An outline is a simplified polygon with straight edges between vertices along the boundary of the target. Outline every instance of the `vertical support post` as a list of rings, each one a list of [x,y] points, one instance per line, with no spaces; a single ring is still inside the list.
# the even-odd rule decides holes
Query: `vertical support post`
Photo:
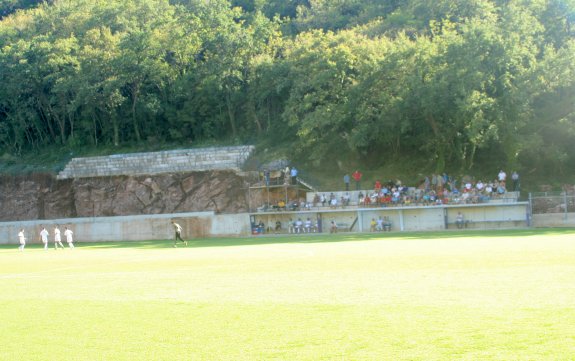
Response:
[[[532,226],[532,194],[530,191],[529,196],[529,204],[527,208],[527,212],[526,216],[527,220],[527,226],[530,227]]]
[[[404,223],[403,210],[400,209],[399,212],[400,229],[402,231],[404,231]]]
[[[568,216],[567,211],[568,206],[567,199],[567,192],[565,191],[563,192],[564,200],[564,206],[565,204],[564,211],[564,221],[567,221]]]

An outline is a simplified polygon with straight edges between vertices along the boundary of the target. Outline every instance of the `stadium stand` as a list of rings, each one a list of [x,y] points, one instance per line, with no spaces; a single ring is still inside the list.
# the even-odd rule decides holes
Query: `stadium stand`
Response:
[[[254,150],[254,146],[234,146],[230,147],[218,147],[174,150],[155,152],[120,154],[105,156],[78,158],[73,158],[58,175],[58,179],[128,175],[145,175],[165,173],[217,170],[240,170],[246,160]]]

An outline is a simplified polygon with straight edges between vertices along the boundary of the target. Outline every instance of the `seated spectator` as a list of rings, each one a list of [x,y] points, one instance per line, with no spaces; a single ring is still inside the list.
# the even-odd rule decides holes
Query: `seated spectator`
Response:
[[[403,198],[403,202],[402,200],[403,205],[404,205],[408,206],[412,204],[412,197],[408,195],[404,195]]]
[[[343,206],[349,206],[350,202],[350,196],[348,192],[347,192],[342,196],[342,200]]]
[[[485,187],[485,194],[489,196],[490,195],[493,193],[493,187],[492,183],[488,183]]]
[[[295,233],[302,233],[303,231],[303,220],[302,222],[301,218],[297,218],[299,219],[295,222]]]
[[[506,191],[505,184],[505,182],[499,182],[499,186],[497,188],[497,192],[499,195],[503,195]]]
[[[263,221],[261,219],[260,222],[258,224],[258,232],[263,234],[265,231],[265,225]]]
[[[482,192],[483,192],[484,188],[484,183],[480,180],[476,183],[476,187],[477,191]]]
[[[312,230],[312,223],[310,219],[311,218],[307,218],[305,222],[305,231],[306,233],[310,233]]]
[[[388,217],[386,216],[385,218],[384,216],[383,229],[386,231],[391,231],[392,224]]]
[[[289,222],[288,223],[288,233],[295,233],[295,222],[290,218]]]
[[[335,209],[337,208],[337,198],[333,198],[332,200],[331,198],[330,204],[330,208]]]
[[[384,221],[381,216],[377,219],[375,229],[378,231],[383,231],[384,227]]]
[[[456,217],[456,224],[458,229],[462,229],[464,226],[464,217],[462,213],[460,212],[459,211]]]
[[[321,200],[320,196],[316,193],[314,196],[313,201],[313,206],[315,207],[319,206],[318,205],[321,201]]]
[[[282,226],[281,222],[278,220],[276,220],[275,225],[275,233],[281,232]]]
[[[364,198],[364,202],[362,203],[366,206],[369,206],[371,203],[371,198],[369,196],[365,196]]]

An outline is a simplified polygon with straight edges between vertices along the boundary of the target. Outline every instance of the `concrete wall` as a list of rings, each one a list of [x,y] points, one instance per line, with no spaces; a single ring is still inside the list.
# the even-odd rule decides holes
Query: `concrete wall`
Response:
[[[334,210],[327,207],[317,207],[307,211],[281,212],[259,212],[251,213],[252,222],[258,223],[261,219],[266,226],[272,227],[278,219],[282,224],[283,230],[287,230],[287,224],[290,220],[303,219],[320,220],[325,232],[331,220],[335,220],[339,224],[352,225],[357,218],[353,232],[369,232],[371,218],[387,217],[392,223],[392,231],[431,231],[455,228],[455,220],[458,212],[461,212],[468,223],[467,228],[484,229],[523,228],[528,226],[527,202],[515,202],[513,203],[457,205],[414,207],[360,208],[353,207],[339,208]]]
[[[174,218],[183,228],[182,236],[188,239],[200,237],[221,236],[245,236],[250,234],[249,216],[245,214],[215,215],[211,212],[194,212],[163,215],[151,215],[104,217],[76,218],[38,221],[0,222],[0,244],[16,244],[18,231],[23,227],[29,243],[39,243],[39,234],[42,224],[50,233],[49,242],[53,241],[53,231],[54,225],[59,225],[61,230],[66,226],[73,230],[76,242],[160,240],[173,239],[174,232],[170,222]]]
[[[462,212],[466,220],[470,221],[468,228],[482,229],[523,228],[527,226],[527,202],[518,202],[505,204],[486,204],[451,206],[364,208],[358,208],[315,210],[295,212],[265,212],[216,215],[212,212],[198,212],[171,214],[106,217],[72,218],[66,219],[12,222],[0,222],[0,244],[16,244],[19,229],[24,227],[29,243],[39,243],[38,237],[42,224],[48,229],[52,239],[53,228],[57,223],[63,231],[64,225],[73,230],[76,242],[162,240],[173,239],[174,233],[170,221],[174,218],[183,228],[183,237],[187,239],[213,237],[229,237],[246,236],[252,233],[251,222],[263,221],[267,227],[273,228],[278,219],[283,225],[282,232],[287,233],[287,225],[290,220],[310,218],[314,223],[318,219],[324,233],[329,231],[329,223],[334,220],[340,225],[354,226],[353,232],[369,232],[371,218],[387,217],[392,221],[392,231],[430,231],[454,228],[455,218],[458,212]]]
[[[575,227],[575,213],[565,213],[564,212],[560,213],[534,214],[533,213],[532,219],[532,223],[534,227]]]

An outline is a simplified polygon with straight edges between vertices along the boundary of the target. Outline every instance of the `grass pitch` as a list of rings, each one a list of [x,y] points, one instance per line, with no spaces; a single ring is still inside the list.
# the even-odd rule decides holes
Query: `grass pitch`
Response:
[[[22,253],[14,246],[0,248],[0,360],[369,360],[574,360],[575,352],[575,230],[528,230],[524,231],[459,232],[394,234],[310,235],[237,239],[195,240],[187,247],[171,248],[171,241],[130,243],[78,244],[76,250],[46,250],[30,245]]]

